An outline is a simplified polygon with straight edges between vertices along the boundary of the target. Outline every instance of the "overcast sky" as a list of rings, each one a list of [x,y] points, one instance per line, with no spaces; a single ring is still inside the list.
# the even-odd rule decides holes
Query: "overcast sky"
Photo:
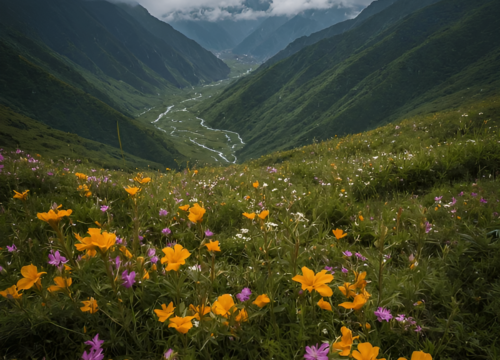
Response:
[[[343,7],[347,10],[351,7],[357,5],[367,5],[374,0],[258,0],[258,1],[271,3],[268,11],[255,11],[244,6],[245,0],[108,0],[116,2],[139,3],[147,9],[150,13],[159,18],[166,20],[172,19],[175,13],[178,16],[187,17],[195,13],[202,18],[213,21],[226,18],[241,19],[253,19],[261,16],[294,15],[304,10],[313,9],[325,9],[338,6]],[[238,14],[232,14],[223,9],[230,7],[239,9]]]

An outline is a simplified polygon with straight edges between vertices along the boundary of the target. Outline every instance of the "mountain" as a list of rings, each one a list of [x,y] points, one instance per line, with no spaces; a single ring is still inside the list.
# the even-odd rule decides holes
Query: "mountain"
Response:
[[[311,46],[306,47],[290,57],[268,68],[239,80],[210,102],[200,107],[200,115],[213,127],[238,131],[247,145],[238,154],[240,159],[254,158],[275,150],[286,149],[339,135],[360,132],[414,113],[432,111],[458,105],[468,97],[480,97],[496,91],[499,83],[500,27],[495,19],[500,15],[500,2],[491,0],[471,1],[459,0],[442,0],[409,14],[405,8],[414,8],[417,0],[401,0],[372,16],[350,31],[322,40]],[[390,19],[399,19],[389,26]],[[395,9],[400,9],[400,16],[396,14]]]
[[[304,11],[290,18],[285,16],[274,16],[267,19],[251,34],[231,51],[236,54],[246,54],[262,60],[270,58],[296,39],[300,37],[309,35],[320,30],[347,19],[349,13],[359,11],[361,7],[356,7],[348,9],[339,6],[322,10],[310,10]]]

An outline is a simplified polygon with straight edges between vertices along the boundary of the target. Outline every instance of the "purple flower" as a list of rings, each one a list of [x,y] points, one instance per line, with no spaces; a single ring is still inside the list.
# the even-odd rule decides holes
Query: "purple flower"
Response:
[[[97,351],[90,350],[88,354],[87,354],[86,350],[82,355],[82,359],[85,360],[102,360],[104,357],[103,351],[104,350],[100,349]]]
[[[168,247],[173,247],[178,243],[174,242],[170,242],[165,245]]]
[[[441,202],[441,200],[443,196],[439,196],[441,197],[435,197],[434,201],[435,199],[435,202]]]
[[[388,322],[393,317],[390,312],[390,310],[380,307],[374,313],[377,317],[378,321],[381,322],[384,320]]]
[[[208,237],[210,237],[214,235],[214,233],[212,233],[208,228],[205,232],[205,236]]]
[[[165,209],[160,209],[159,214],[159,216],[166,216],[168,215],[168,211],[164,210]]]
[[[123,239],[119,237],[116,237],[116,244],[122,244],[123,243]]]
[[[55,175],[51,172],[47,172],[47,175],[51,176]]]
[[[395,319],[399,322],[403,322],[407,319],[406,318],[405,314],[398,314],[398,315]]]
[[[59,251],[56,251],[53,255],[51,254],[48,255],[49,259],[48,263],[55,266],[59,266],[68,262],[68,260],[64,257],[60,255]]]
[[[485,204],[489,201],[485,200],[482,196],[480,200],[481,203],[485,203]]]
[[[138,237],[139,241],[143,241],[144,237],[140,235]]]
[[[427,221],[426,223],[425,221],[425,233],[429,233],[432,229],[432,225]]]
[[[319,348],[317,343],[316,346],[306,346],[306,350],[305,348],[306,353],[303,357],[307,360],[328,360],[329,346],[329,344],[322,344]]]
[[[422,328],[421,327],[417,325],[416,329],[413,331],[417,332],[421,332],[422,330]]]
[[[476,197],[477,195],[477,193],[472,192],[471,195],[472,197]]]
[[[103,206],[102,205],[100,209],[102,212],[106,212],[109,208],[109,206],[104,205]]]
[[[453,196],[452,201],[450,204],[452,206],[454,206],[456,204],[456,200]]]
[[[250,289],[248,288],[244,288],[240,293],[235,296],[237,297],[239,301],[243,302],[247,301],[250,297],[252,293]]]
[[[104,340],[99,340],[99,334],[95,334],[97,335],[91,340],[85,342],[85,344],[91,346],[91,351],[94,350],[99,350],[104,342]]]
[[[150,258],[151,263],[157,263],[159,259],[157,256],[154,256]]]
[[[336,272],[333,271],[333,267],[327,266],[326,265],[324,269],[332,273],[332,274]]]
[[[343,256],[344,255],[348,257],[351,257],[352,255],[352,253],[348,250],[347,250],[343,252]]]
[[[148,251],[147,255],[150,257],[151,257],[155,256],[156,250],[154,248],[150,248]]]
[[[121,260],[119,256],[118,255],[115,259],[115,263],[116,267],[119,267],[121,263]]]
[[[459,193],[458,196],[463,196],[464,194],[463,190],[462,192]]]
[[[169,236],[167,235],[171,234],[171,230],[168,228],[164,228],[162,231],[163,234]]]
[[[357,252],[356,251],[355,256],[359,258],[360,260],[365,261],[368,259],[359,253]]]
[[[343,265],[341,271],[343,271],[341,272],[345,274],[348,273],[348,269],[346,269]]]
[[[173,349],[169,349],[168,351],[164,353],[164,356],[166,360],[174,360],[176,359],[176,355],[177,355],[174,351]]]
[[[18,252],[18,250],[16,246],[14,245],[16,244],[12,244],[12,246],[9,246],[7,245],[8,252]]]
[[[122,279],[124,282],[122,285],[129,289],[135,282],[135,278],[136,274],[133,270],[129,275],[127,270],[125,270],[122,274]]]

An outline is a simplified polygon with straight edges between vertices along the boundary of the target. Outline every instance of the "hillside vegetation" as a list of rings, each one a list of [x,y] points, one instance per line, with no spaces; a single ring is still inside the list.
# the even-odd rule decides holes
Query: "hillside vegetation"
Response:
[[[499,1],[484,0],[471,2],[463,0],[443,0],[415,12],[386,27],[381,18],[394,16],[392,10],[400,1],[374,15],[352,30],[323,40],[262,71],[258,71],[229,87],[218,97],[200,107],[201,115],[211,126],[239,132],[247,145],[236,154],[242,159],[254,158],[272,151],[286,149],[339,135],[363,131],[417,113],[425,113],[457,106],[470,98],[484,97],[497,93],[499,76],[498,57],[500,49],[499,25],[495,19],[500,12]]]
[[[136,174],[109,170],[67,158],[54,162],[23,151],[2,152],[0,182],[0,356],[8,358],[54,359],[97,358],[114,359],[173,359],[177,352],[179,359],[300,359],[320,348],[321,359],[341,359],[351,355],[356,359],[497,359],[500,352],[498,337],[500,226],[499,172],[500,168],[500,98],[496,96],[444,112],[414,117],[367,132],[328,140],[292,150],[274,153],[241,165]]]

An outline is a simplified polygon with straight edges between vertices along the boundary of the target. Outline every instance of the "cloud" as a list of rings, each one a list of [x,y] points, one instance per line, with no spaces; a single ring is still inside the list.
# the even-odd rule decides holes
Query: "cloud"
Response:
[[[287,16],[292,16],[306,10],[317,9],[327,9],[333,7],[339,7],[349,9],[359,5],[366,6],[374,0],[108,0],[109,1],[134,4],[138,3],[144,7],[153,15],[161,19],[168,21],[176,19],[201,19],[211,21],[215,21],[224,19],[243,20],[255,19],[261,17],[286,15]],[[267,11],[257,10],[259,4],[269,4]]]

